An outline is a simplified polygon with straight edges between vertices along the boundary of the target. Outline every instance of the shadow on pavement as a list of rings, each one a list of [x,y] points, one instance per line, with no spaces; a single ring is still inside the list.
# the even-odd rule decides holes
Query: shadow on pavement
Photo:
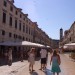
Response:
[[[9,65],[8,62],[9,61],[3,58],[0,58],[0,66]],[[20,61],[23,62],[25,60],[27,61],[28,59],[23,59],[23,61],[22,61],[18,58],[13,58],[12,63]],[[10,64],[10,66],[11,66],[11,65]]]
[[[53,75],[53,74],[50,69],[47,69],[44,71],[45,75]]]
[[[32,72],[34,73],[30,73],[30,75],[38,75],[38,73],[36,72]]]
[[[5,59],[1,59],[0,57],[0,66],[7,65],[7,61]]]
[[[0,66],[7,65],[8,65],[8,60],[4,59],[5,58],[0,58]],[[22,61],[18,58],[13,58],[12,63],[14,62],[18,62],[19,61],[24,62]],[[41,60],[40,59],[40,57],[38,57],[34,60],[37,61]],[[22,59],[28,61],[28,58],[24,59]]]
[[[38,57],[34,60],[37,61],[41,60],[40,59],[40,57]]]

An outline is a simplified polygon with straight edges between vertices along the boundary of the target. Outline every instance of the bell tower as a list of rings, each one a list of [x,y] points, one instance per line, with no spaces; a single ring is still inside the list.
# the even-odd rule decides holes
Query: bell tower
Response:
[[[64,40],[63,39],[63,29],[61,27],[60,32],[60,41]]]

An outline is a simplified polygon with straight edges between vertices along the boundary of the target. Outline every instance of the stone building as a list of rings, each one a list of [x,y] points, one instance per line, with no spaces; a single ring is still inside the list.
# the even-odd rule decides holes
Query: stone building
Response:
[[[39,28],[37,22],[33,22],[28,18],[28,14],[23,13],[21,8],[17,8],[14,4],[14,0],[0,0],[0,42],[9,41],[26,41],[38,43],[46,45],[49,45],[50,47],[51,40],[47,34],[41,29]],[[18,50],[21,48],[19,47],[14,47],[14,50]],[[0,50],[1,49],[5,47],[0,46]],[[0,53],[2,53],[5,51],[1,51]],[[28,49],[26,48],[25,48],[26,50]],[[14,52],[17,53],[19,52]]]
[[[61,46],[65,45],[63,44],[71,43],[75,42],[75,22],[74,22],[69,29],[64,31],[63,41],[59,43],[61,43]]]
[[[45,40],[46,42],[46,39],[50,40],[50,39],[46,33],[38,27],[37,23],[36,22],[32,22],[28,17],[28,14],[25,14],[23,13],[21,8],[19,8],[15,7],[13,3],[14,3],[14,0],[1,0],[0,5],[1,5],[0,8],[0,42],[7,41],[20,41],[24,40],[34,42],[34,39],[32,38],[35,38],[35,41],[40,43],[40,40],[43,41]],[[43,36],[43,38],[46,37],[45,39],[40,39],[40,37],[42,38]],[[37,35],[41,35],[39,36]]]
[[[58,49],[59,47],[59,40],[53,39],[51,41],[51,48],[54,49]]]

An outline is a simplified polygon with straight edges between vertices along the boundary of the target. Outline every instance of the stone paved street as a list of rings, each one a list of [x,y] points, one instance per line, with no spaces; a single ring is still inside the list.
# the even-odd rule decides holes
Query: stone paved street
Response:
[[[48,57],[47,69],[44,71],[39,70],[40,66],[40,60],[35,62],[34,69],[35,71],[32,73],[33,74],[29,73],[28,67],[29,65],[28,61],[21,62],[19,61],[12,64],[12,66],[4,65],[5,66],[0,66],[0,75],[52,75],[51,70],[50,72],[51,68],[51,67],[49,63],[50,63],[50,53]],[[60,75],[75,75],[75,62],[68,57],[68,55],[64,54],[60,54],[61,58],[61,64],[60,68],[61,66],[61,71]]]
[[[61,67],[62,71],[61,75],[75,75],[75,62],[73,60],[66,56],[62,54],[61,57],[61,62],[62,60]]]

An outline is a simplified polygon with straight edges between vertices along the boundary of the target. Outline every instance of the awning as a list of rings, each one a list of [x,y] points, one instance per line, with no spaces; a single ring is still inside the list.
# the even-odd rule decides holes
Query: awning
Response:
[[[70,43],[66,44],[62,47],[65,49],[69,49],[74,50],[75,48],[75,43]]]
[[[34,43],[26,41],[14,41],[16,42],[12,41],[4,41],[6,42],[1,42],[0,45],[9,46],[27,46],[40,47],[44,47],[46,46],[41,44],[35,43]]]
[[[51,47],[47,45],[46,47],[48,48],[52,48]]]

